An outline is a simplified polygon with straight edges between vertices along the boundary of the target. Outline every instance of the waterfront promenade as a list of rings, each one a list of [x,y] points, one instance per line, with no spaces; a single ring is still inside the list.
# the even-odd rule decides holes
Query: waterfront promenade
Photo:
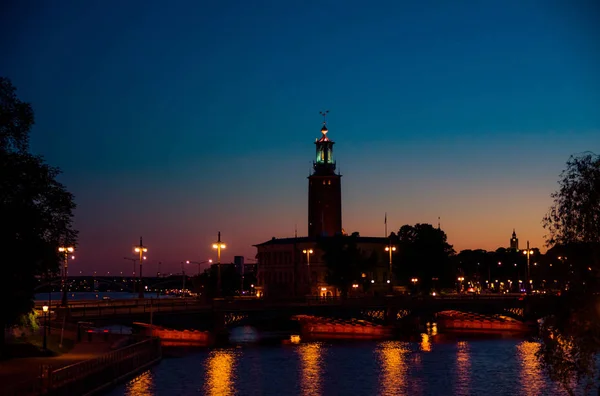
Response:
[[[71,350],[63,354],[57,356],[16,358],[0,361],[0,395],[5,395],[14,394],[13,389],[23,383],[35,381],[41,375],[41,367],[46,366],[50,366],[54,369],[59,369],[80,362],[96,358],[110,351],[114,341],[98,341],[94,342],[84,342],[76,344]]]

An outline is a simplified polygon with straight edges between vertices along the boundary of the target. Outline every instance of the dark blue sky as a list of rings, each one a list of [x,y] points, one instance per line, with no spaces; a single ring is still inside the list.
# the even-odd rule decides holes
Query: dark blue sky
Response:
[[[165,270],[179,271],[179,261],[215,258],[209,248],[219,229],[228,245],[225,261],[237,254],[254,258],[252,245],[275,236],[292,236],[296,223],[301,236],[307,233],[307,175],[320,127],[319,109],[331,109],[328,125],[343,178],[344,229],[367,235],[383,235],[383,215],[387,210],[389,230],[420,222],[437,223],[437,216],[456,249],[506,246],[514,226],[520,239],[541,247],[544,233],[540,221],[551,201],[549,197],[570,154],[600,149],[600,6],[595,1],[341,1],[55,1],[5,1],[0,19],[0,74],[11,78],[21,99],[32,103],[36,116],[31,148],[65,171],[61,180],[77,195],[76,223],[81,232],[78,259],[84,272],[130,270],[123,258],[142,234],[150,248],[149,265],[162,261]]]

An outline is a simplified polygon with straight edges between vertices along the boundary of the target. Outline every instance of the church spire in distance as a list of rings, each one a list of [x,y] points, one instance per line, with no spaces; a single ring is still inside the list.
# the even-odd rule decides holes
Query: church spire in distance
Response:
[[[513,250],[517,251],[519,250],[518,245],[518,239],[516,235],[515,229],[513,227],[513,232],[510,241],[510,249]]]

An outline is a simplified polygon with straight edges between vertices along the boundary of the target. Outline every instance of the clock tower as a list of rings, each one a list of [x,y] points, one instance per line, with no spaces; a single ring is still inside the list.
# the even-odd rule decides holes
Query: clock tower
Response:
[[[333,148],[334,142],[327,137],[326,115],[329,111],[320,113],[324,118],[323,125],[321,129],[321,137],[315,140],[316,152],[316,161],[313,162],[313,173],[308,177],[309,181],[308,214],[308,237],[327,236],[331,236],[342,232],[341,187],[341,175],[335,173],[336,168],[336,164],[333,158]]]

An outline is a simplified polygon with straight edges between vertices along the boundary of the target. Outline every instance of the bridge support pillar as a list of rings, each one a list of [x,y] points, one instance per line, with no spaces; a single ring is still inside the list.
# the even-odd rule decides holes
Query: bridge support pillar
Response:
[[[386,307],[384,320],[386,325],[393,325],[396,319],[396,309],[391,307]]]
[[[223,344],[227,344],[229,340],[229,334],[226,326],[225,319],[225,312],[214,312],[213,317],[213,331],[216,345]]]

